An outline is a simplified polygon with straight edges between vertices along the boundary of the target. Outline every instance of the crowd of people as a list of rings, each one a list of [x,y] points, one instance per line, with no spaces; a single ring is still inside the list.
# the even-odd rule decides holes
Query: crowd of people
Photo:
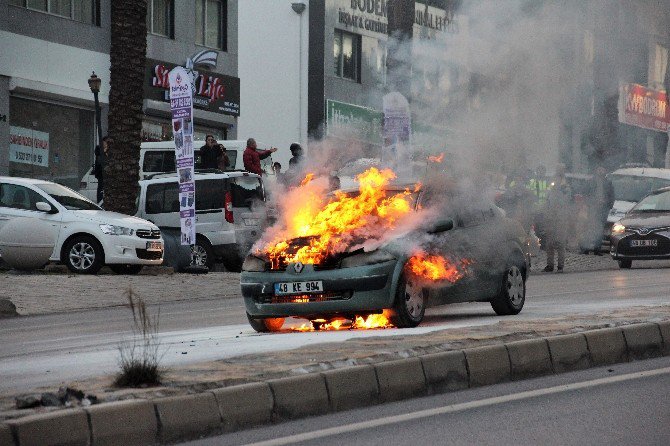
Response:
[[[552,178],[547,177],[545,166],[539,166],[535,172],[518,172],[514,174],[505,192],[497,199],[498,205],[504,209],[511,218],[517,219],[528,233],[536,232],[547,255],[547,263],[544,272],[562,272],[564,267],[566,247],[571,236],[578,240],[580,251],[587,253],[592,252],[596,255],[600,255],[604,229],[608,213],[614,202],[614,194],[612,186],[606,176],[606,170],[602,167],[596,168],[593,176],[580,191],[573,190],[566,176],[565,166],[559,163]],[[575,224],[581,214],[582,225]],[[577,209],[580,202],[582,209]]]

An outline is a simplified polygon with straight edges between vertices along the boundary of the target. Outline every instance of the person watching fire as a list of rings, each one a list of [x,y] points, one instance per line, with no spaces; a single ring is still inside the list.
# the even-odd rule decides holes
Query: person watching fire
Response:
[[[277,151],[277,148],[272,148],[268,150],[257,151],[257,144],[254,138],[249,138],[247,141],[247,146],[243,154],[243,161],[245,170],[263,176],[263,171],[261,167],[260,161],[268,157],[273,153]]]

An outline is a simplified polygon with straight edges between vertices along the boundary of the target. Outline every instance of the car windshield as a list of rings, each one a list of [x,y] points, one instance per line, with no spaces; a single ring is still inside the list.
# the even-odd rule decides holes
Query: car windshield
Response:
[[[233,207],[245,207],[249,206],[249,203],[255,201],[265,201],[263,187],[260,179],[256,177],[241,176],[232,178],[230,184],[230,189],[232,196]]]
[[[52,198],[69,210],[100,210],[101,208],[83,196],[64,186],[52,183],[48,183],[46,184],[36,184],[37,187],[48,194]]]
[[[631,209],[631,212],[643,213],[644,212],[670,212],[670,191],[665,191],[667,192],[663,192],[650,195],[641,200],[640,202]]]
[[[639,176],[614,174],[609,177],[613,185],[615,200],[634,202],[638,202],[644,197],[653,191],[670,185],[670,180],[666,179]]]

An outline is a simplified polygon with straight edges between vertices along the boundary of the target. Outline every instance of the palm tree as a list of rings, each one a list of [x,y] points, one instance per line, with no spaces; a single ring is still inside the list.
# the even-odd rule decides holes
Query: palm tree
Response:
[[[387,47],[388,54],[386,63],[387,65],[388,86],[390,91],[397,91],[401,93],[409,100],[411,91],[412,43],[413,28],[415,12],[415,0],[389,0],[387,4],[388,20],[388,26],[387,30],[389,37]]]
[[[108,124],[109,134],[114,142],[109,148],[110,156],[104,171],[104,199],[105,209],[133,215],[138,188],[140,139],[143,113],[143,83],[146,54],[146,26],[147,0],[115,0],[111,4],[110,86]]]

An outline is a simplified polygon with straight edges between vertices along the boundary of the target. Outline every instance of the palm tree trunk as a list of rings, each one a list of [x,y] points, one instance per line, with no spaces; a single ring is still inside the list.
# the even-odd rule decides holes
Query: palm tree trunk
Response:
[[[397,91],[402,94],[409,100],[411,96],[412,43],[413,29],[415,10],[415,0],[389,0],[387,4],[388,16],[388,34],[389,36],[387,48],[388,53],[387,58],[387,75],[389,91]]]
[[[147,0],[115,0],[111,4],[110,88],[108,121],[109,135],[114,141],[109,150],[110,156],[104,171],[104,197],[105,209],[130,214],[135,213],[135,203],[138,190],[139,170],[139,155],[143,110],[143,84],[146,54],[146,26]]]

